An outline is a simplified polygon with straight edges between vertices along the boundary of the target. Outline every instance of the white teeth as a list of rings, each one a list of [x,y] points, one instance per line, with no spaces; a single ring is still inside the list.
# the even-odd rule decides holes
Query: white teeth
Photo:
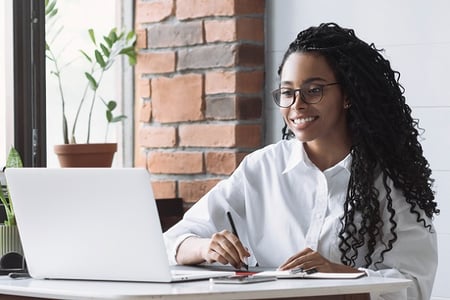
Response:
[[[294,123],[297,124],[303,124],[307,122],[311,122],[316,118],[312,117],[308,117],[304,118],[298,118],[293,120]]]

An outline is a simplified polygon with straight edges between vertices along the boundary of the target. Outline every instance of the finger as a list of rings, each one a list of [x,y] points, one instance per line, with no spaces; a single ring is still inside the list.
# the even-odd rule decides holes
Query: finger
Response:
[[[225,234],[228,240],[233,244],[235,251],[237,251],[238,254],[241,262],[245,262],[246,258],[250,256],[251,255],[248,250],[242,243],[238,237],[232,233],[228,232],[225,233]]]
[[[246,257],[250,256],[250,254],[246,248],[243,245],[239,239],[236,235],[226,230],[223,231],[216,234],[222,239],[217,239],[220,245],[228,254],[232,256],[236,263],[232,263],[235,268],[239,268],[240,269],[243,264],[247,269],[248,267],[246,261]]]
[[[211,249],[208,252],[206,260],[207,263],[211,263],[218,262],[225,265],[228,264],[228,261],[222,256],[218,253]]]
[[[314,251],[313,250],[309,248],[308,248],[303,249],[303,250],[287,259],[282,265],[280,265],[278,269],[283,270],[288,270],[298,266],[303,262],[302,257],[307,256],[307,255],[312,253]]]
[[[220,262],[226,261],[224,264],[229,263],[237,268],[240,267],[240,259],[239,254],[232,242],[229,240],[231,233],[223,231],[213,235],[210,248],[220,256],[221,256]]]

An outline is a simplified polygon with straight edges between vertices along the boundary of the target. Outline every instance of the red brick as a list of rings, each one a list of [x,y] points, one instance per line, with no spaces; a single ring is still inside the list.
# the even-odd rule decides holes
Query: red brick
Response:
[[[245,156],[248,153],[226,152],[208,152],[205,157],[206,163],[206,169],[207,173],[225,175],[231,175]]]
[[[222,179],[210,179],[208,180],[182,181],[179,182],[179,195],[185,202],[192,203],[197,201],[215,186]]]
[[[154,194],[155,199],[175,198],[176,196],[176,182],[174,181],[152,181],[152,186]]]
[[[247,93],[258,94],[262,92],[264,87],[264,71],[259,71],[233,72],[220,71],[218,72],[207,72],[205,76],[205,94],[232,93]]]
[[[170,78],[160,77],[152,80],[152,88],[153,116],[156,121],[163,123],[204,120],[203,109],[203,103],[202,99],[203,89],[203,76],[198,74],[188,74],[186,75],[181,75]]]
[[[178,55],[177,70],[181,71],[195,69],[207,69],[223,67],[230,67],[234,66],[237,59],[237,52],[238,50],[236,45],[208,44],[209,45],[186,48],[178,51]]]
[[[159,147],[163,148],[164,147],[174,147],[176,144],[176,128],[167,126],[162,127],[160,126],[145,126],[140,129],[138,133],[140,136],[140,144],[145,147],[154,148]]]
[[[148,79],[137,79],[137,90],[136,92],[138,97],[143,98],[149,98],[151,95],[150,80]]]
[[[180,20],[198,18],[210,16],[229,16],[233,15],[234,11],[234,0],[216,0],[210,1],[206,0],[177,0],[176,5],[176,17]]]
[[[189,125],[180,125],[179,130],[179,134],[180,140],[179,142],[180,146],[197,147],[235,147],[235,124],[227,125],[221,125],[199,124],[191,124]]]
[[[151,172],[155,174],[198,174],[202,173],[204,169],[203,164],[203,154],[200,152],[151,152],[148,157],[148,165]]]
[[[236,90],[236,72],[218,71],[214,71],[212,72],[206,72],[205,77],[205,94],[231,93],[234,93]]]
[[[174,6],[174,0],[155,0],[151,1],[137,1],[136,6],[136,10],[135,14],[136,24],[149,23],[159,22],[164,20],[173,14]]]
[[[263,18],[240,18],[234,19],[216,20],[208,20],[204,22],[205,32],[205,38],[207,43],[218,42],[248,41],[264,43],[264,22]]]
[[[263,103],[261,98],[259,97],[248,97],[240,96],[237,98],[236,105],[237,106],[236,113],[236,118],[240,120],[260,119],[262,116]]]
[[[146,123],[151,121],[152,109],[151,102],[149,101],[142,101],[142,103],[140,107],[139,119],[139,121]]]
[[[193,22],[172,23],[168,24],[160,24],[152,26],[147,29],[148,33],[148,44],[153,48],[163,48],[185,46],[200,44],[203,44],[204,41],[203,36],[203,23],[200,21],[195,21]]]
[[[137,29],[136,32],[136,48],[139,49],[147,48],[147,31],[144,27],[143,29]]]
[[[137,58],[136,73],[141,74],[152,74],[173,72],[175,69],[175,52],[163,52],[145,53],[139,52]]]
[[[147,166],[147,156],[146,152],[142,150],[142,148],[138,146],[139,144],[137,140],[139,139],[135,138],[134,157],[134,167],[146,168]]]
[[[237,36],[236,31],[236,23],[235,19],[228,19],[226,20],[209,20],[205,21],[204,25],[205,29],[205,38],[206,42],[210,43],[215,42],[229,42],[236,41]]]
[[[264,46],[257,45],[251,44],[239,44],[236,50],[238,54],[237,55],[237,65],[240,66],[258,66],[256,67],[264,66]]]
[[[265,35],[264,34],[264,20],[261,18],[239,18],[236,22],[236,35],[238,40],[240,41],[244,40],[260,42],[263,43]]]
[[[220,95],[215,96],[209,96],[205,98],[205,102],[206,106],[205,111],[205,115],[207,119],[218,120],[233,120],[237,119],[237,115],[236,96],[234,95],[225,95],[227,96]]]
[[[201,124],[191,124],[187,125],[180,125],[179,130],[179,145],[189,147],[247,147],[251,148],[260,147],[262,138],[261,125],[255,124],[227,124],[223,125]]]
[[[250,14],[264,14],[265,6],[265,1],[263,0],[235,0],[235,14],[237,15]]]
[[[261,93],[264,88],[264,71],[252,71],[250,72],[240,72],[236,73],[236,91],[239,93]]]
[[[239,147],[253,148],[257,148],[262,146],[262,125],[258,124],[253,124],[255,125],[238,125],[236,128],[236,146]]]

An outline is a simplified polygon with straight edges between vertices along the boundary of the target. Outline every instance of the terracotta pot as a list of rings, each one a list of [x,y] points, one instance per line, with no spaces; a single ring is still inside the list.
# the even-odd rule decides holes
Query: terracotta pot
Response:
[[[100,144],[69,144],[55,145],[54,150],[58,157],[61,167],[111,167],[114,155],[117,150],[117,143],[104,143]]]

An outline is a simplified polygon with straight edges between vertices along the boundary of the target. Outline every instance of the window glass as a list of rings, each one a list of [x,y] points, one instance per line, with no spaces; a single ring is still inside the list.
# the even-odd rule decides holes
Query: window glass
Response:
[[[93,57],[93,44],[89,37],[88,29],[93,28],[98,42],[103,36],[108,34],[113,27],[117,27],[116,22],[116,6],[113,2],[106,5],[104,0],[79,0],[77,1],[57,1],[58,12],[56,17],[46,21],[46,38],[52,49],[61,68],[61,81],[65,97],[67,118],[70,134],[79,102],[82,97],[87,81],[84,73],[90,69],[90,64],[80,52],[81,48]],[[62,108],[57,77],[51,73],[55,70],[53,63],[48,58],[46,63],[47,81],[46,85],[47,101],[47,167],[58,167],[59,163],[53,149],[54,145],[63,143],[62,126]],[[97,99],[94,107],[90,143],[105,141],[106,127],[105,109],[102,103]],[[115,99],[119,104],[122,99],[118,99],[117,78],[118,60],[110,71],[104,74],[98,94],[106,100]],[[87,136],[87,120],[91,97],[87,97],[77,124],[76,139],[78,143],[85,143]],[[117,133],[121,124],[115,123],[110,126],[108,133],[107,142],[117,142]]]

